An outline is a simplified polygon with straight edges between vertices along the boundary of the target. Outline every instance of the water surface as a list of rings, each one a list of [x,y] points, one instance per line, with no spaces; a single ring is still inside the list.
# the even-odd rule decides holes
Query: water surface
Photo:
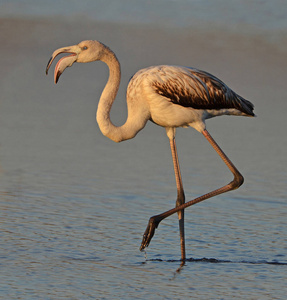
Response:
[[[17,7],[12,18],[0,19],[2,45],[1,49],[0,118],[0,197],[1,204],[0,285],[0,299],[215,299],[286,299],[286,253],[287,249],[286,228],[286,106],[285,70],[287,66],[284,47],[275,40],[254,37],[236,32],[223,34],[196,27],[166,29],[163,23],[135,24],[110,23],[106,20],[76,20],[72,6],[67,9],[72,15],[61,21],[49,13],[36,19],[24,17],[28,4],[23,4],[23,15],[19,16],[18,2],[12,0],[9,7]],[[107,78],[107,70],[103,64],[75,65],[64,73],[56,87],[51,73],[47,78],[44,73],[46,64],[53,50],[86,38],[96,38],[108,44],[117,54],[122,64],[123,82],[111,116],[116,124],[122,124],[126,116],[124,97],[127,81],[138,68],[154,64],[167,63],[199,67],[217,75],[243,96],[254,102],[257,118],[223,117],[208,121],[208,129],[245,177],[245,184],[236,191],[205,201],[186,210],[187,263],[178,273],[180,254],[177,217],[173,216],[161,223],[146,253],[138,251],[142,236],[150,216],[174,207],[176,192],[169,145],[164,129],[149,123],[135,139],[117,145],[101,135],[95,120],[96,104]],[[187,200],[230,182],[232,176],[201,135],[191,129],[180,129],[177,134],[178,148]],[[285,25],[277,29],[281,10],[273,7],[269,14],[278,15],[268,29],[281,34]],[[205,5],[195,1],[190,3],[204,11]],[[245,5],[245,20],[252,20]],[[173,1],[171,5],[189,2]],[[112,12],[105,9],[106,16]]]

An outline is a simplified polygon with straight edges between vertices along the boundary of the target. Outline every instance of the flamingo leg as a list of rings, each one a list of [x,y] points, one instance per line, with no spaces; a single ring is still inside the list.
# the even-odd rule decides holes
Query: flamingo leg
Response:
[[[170,140],[170,145],[172,156],[173,163],[177,188],[177,194],[176,207],[177,207],[185,203],[185,196],[183,187],[182,180],[178,158],[176,145],[175,138],[171,139]],[[184,209],[177,211],[179,222],[180,239],[181,251],[181,257],[182,261],[185,261],[186,257],[185,249],[185,245],[184,224]]]
[[[224,186],[220,188],[201,196],[194,199],[176,207],[161,214],[151,217],[149,221],[148,225],[144,234],[140,250],[142,250],[148,246],[154,234],[155,230],[159,224],[162,220],[179,211],[207,199],[226,192],[236,189],[242,185],[244,180],[243,176],[240,173],[230,160],[221,149],[206,129],[202,133],[212,146],[233,174],[235,178],[231,182]]]

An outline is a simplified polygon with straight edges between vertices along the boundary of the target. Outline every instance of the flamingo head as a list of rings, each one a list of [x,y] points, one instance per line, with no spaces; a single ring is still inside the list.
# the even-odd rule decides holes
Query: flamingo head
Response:
[[[69,54],[61,58],[57,63],[55,68],[54,77],[54,82],[57,83],[61,75],[67,67],[71,67],[74,62],[82,63],[86,63],[94,61],[101,60],[106,46],[99,42],[94,40],[87,40],[83,41],[76,45],[60,48],[54,51],[47,65],[46,70],[47,75],[50,67],[55,58],[60,54]]]

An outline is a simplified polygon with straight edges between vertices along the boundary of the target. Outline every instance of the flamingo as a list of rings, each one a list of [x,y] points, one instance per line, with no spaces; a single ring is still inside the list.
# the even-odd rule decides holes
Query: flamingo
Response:
[[[164,65],[154,66],[139,70],[129,81],[126,96],[128,115],[126,122],[121,126],[117,127],[110,121],[110,111],[118,91],[121,78],[120,63],[112,50],[101,42],[94,40],[85,40],[76,45],[60,48],[54,51],[47,65],[46,74],[57,55],[64,53],[69,54],[60,59],[56,65],[54,73],[54,80],[56,84],[61,75],[67,67],[71,67],[75,62],[84,63],[99,61],[106,63],[109,69],[109,77],[99,100],[96,118],[101,132],[113,141],[118,142],[134,138],[138,132],[144,128],[148,120],[166,129],[166,134],[169,139],[175,175],[177,190],[176,207],[165,212],[151,217],[143,236],[140,251],[148,247],[157,227],[161,221],[174,213],[178,213],[181,251],[181,260],[185,261],[186,257],[184,229],[184,209],[204,200],[235,189],[242,185],[244,178],[211,136],[206,127],[205,120],[216,116],[227,115],[255,117],[253,111],[254,107],[252,103],[237,94],[218,78],[204,71],[189,67]],[[203,135],[215,150],[232,173],[234,178],[230,183],[185,203],[185,198],[175,140],[176,127],[192,127]]]

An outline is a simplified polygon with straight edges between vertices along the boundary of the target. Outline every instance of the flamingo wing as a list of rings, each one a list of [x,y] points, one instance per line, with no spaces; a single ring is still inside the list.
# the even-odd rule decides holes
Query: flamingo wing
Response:
[[[160,80],[153,81],[153,87],[156,93],[169,99],[172,103],[186,107],[191,107],[195,109],[213,109],[217,110],[222,109],[230,109],[234,108],[248,115],[254,116],[252,103],[240,96],[233,91],[219,79],[211,74],[194,68],[174,67],[167,68],[169,67],[162,66]]]

